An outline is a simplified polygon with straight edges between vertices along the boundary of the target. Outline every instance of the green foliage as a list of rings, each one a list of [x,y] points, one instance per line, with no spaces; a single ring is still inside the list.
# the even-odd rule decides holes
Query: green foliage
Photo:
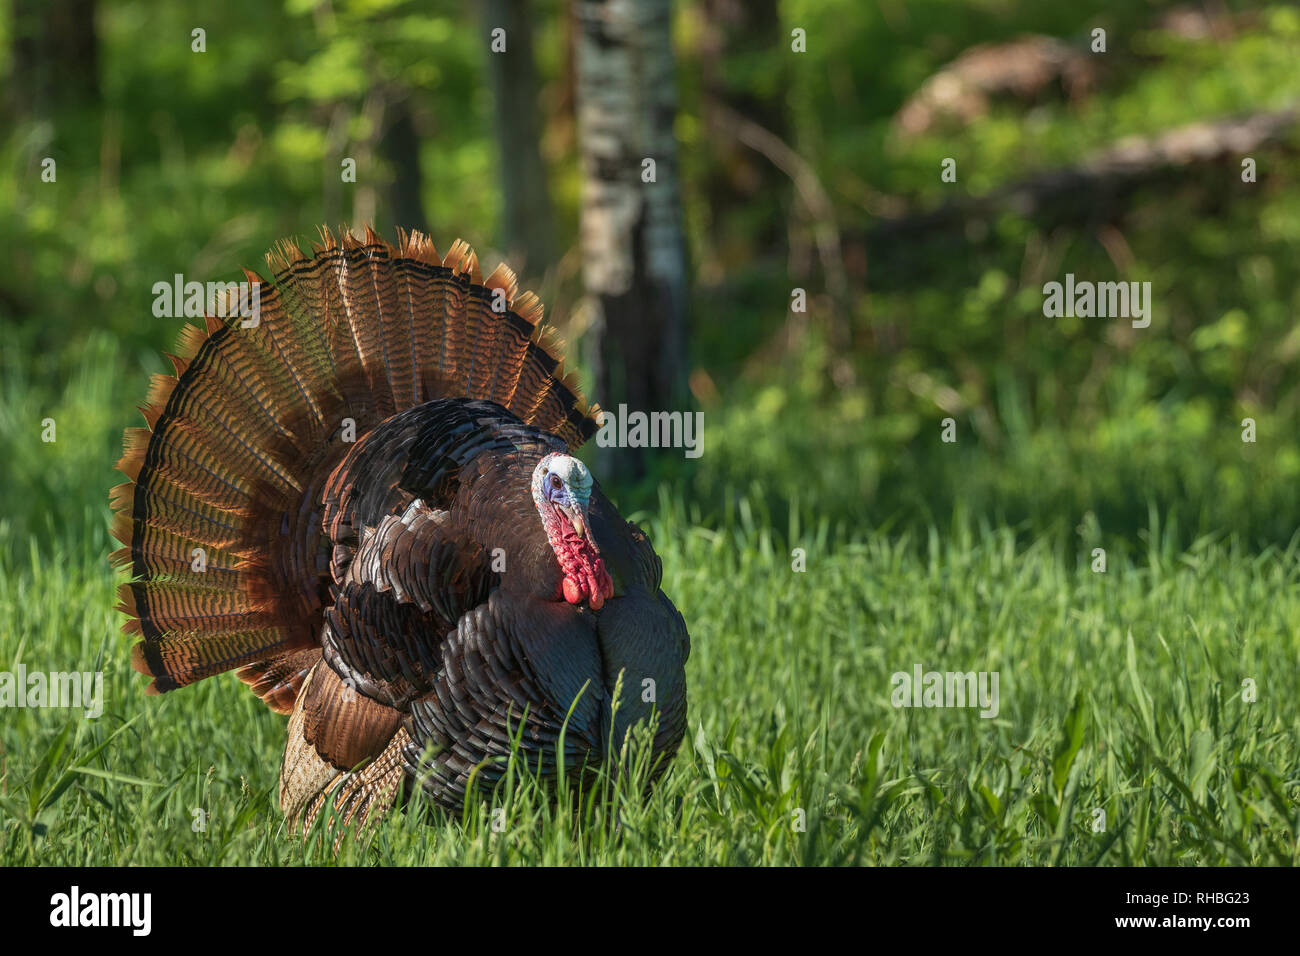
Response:
[[[159,699],[144,698],[114,606],[107,500],[121,438],[181,321],[152,317],[152,285],[173,275],[225,281],[260,265],[269,242],[358,215],[360,190],[338,183],[341,156],[361,155],[366,190],[384,183],[371,97],[405,93],[415,109],[429,223],[440,244],[462,234],[489,259],[500,211],[482,24],[465,4],[359,0],[330,4],[238,0],[216,7],[119,1],[98,10],[103,107],[5,121],[0,147],[0,477],[0,670],[103,670],[107,710],[93,722],[61,710],[6,709],[0,722],[0,859],[3,863],[1186,864],[1296,864],[1300,843],[1298,670],[1300,479],[1300,189],[1291,142],[1258,151],[1259,182],[1245,185],[1234,162],[1153,177],[1104,213],[1026,219],[1008,210],[904,242],[872,238],[881,217],[985,193],[1138,136],[1224,115],[1279,107],[1299,99],[1300,17],[1285,3],[1227,4],[1255,17],[1216,41],[1182,39],[1150,28],[1165,3],[930,0],[873,4],[785,0],[777,35],[723,58],[717,75],[753,92],[783,91],[789,145],[810,165],[833,205],[850,288],[834,316],[819,264],[758,246],[776,199],[735,206],[719,223],[710,190],[722,162],[706,116],[700,8],[679,4],[682,173],[693,283],[692,361],[706,422],[702,459],[660,455],[643,484],[611,490],[625,512],[639,509],[664,560],[665,585],[692,628],[690,732],[666,781],[648,797],[622,780],[553,804],[525,766],[513,766],[501,791],[455,818],[396,815],[340,849],[287,834],[275,803],[284,725],[228,675]],[[1039,31],[1080,47],[1098,24],[1111,38],[1103,80],[1087,98],[992,103],[988,114],[902,142],[892,117],[929,76],[970,46]],[[568,88],[564,3],[534,3],[544,139],[562,251],[576,249],[579,177]],[[1151,282],[1156,311],[1148,330],[1109,320],[1043,318],[1042,284],[1065,276]],[[891,707],[890,674],[925,669],[1000,672],[1000,715]],[[564,323],[578,292],[578,257],[562,255],[546,297]],[[810,314],[790,319],[791,288],[808,289]],[[957,158],[958,183],[940,182],[939,160]],[[57,159],[58,183],[40,182],[40,159]],[[808,31],[808,53],[789,52],[792,28]],[[208,53],[189,51],[194,26],[207,29]],[[806,241],[804,211],[795,206],[789,235]],[[851,348],[832,347],[832,317],[848,332]],[[946,417],[958,424],[955,445],[938,440]],[[1107,550],[1107,573],[1090,571],[1095,547]],[[794,547],[807,551],[807,573],[790,570]],[[1255,445],[1240,440],[1245,417],[1259,426]],[[10,26],[0,13],[0,56],[8,56]],[[55,419],[58,441],[40,441],[43,419]],[[1258,702],[1242,700],[1244,679],[1259,683]]]
[[[95,721],[52,708],[7,710],[0,732],[6,761],[0,783],[0,858],[4,863],[125,864],[767,864],[1294,864],[1300,861],[1300,816],[1296,802],[1300,725],[1291,690],[1300,678],[1300,557],[1295,546],[1254,554],[1234,544],[1205,542],[1181,552],[1153,526],[1140,561],[1113,555],[1105,575],[1091,572],[1089,553],[1056,536],[1020,545],[1011,530],[966,521],[918,537],[871,535],[833,545],[826,536],[797,534],[808,550],[806,573],[792,572],[786,539],[755,518],[755,506],[741,497],[730,518],[710,528],[689,523],[683,505],[666,491],[646,525],[664,560],[665,584],[692,627],[690,729],[667,779],[647,798],[635,781],[604,781],[585,798],[550,801],[526,766],[515,765],[495,797],[470,802],[460,817],[394,814],[332,854],[330,842],[288,835],[274,801],[284,726],[230,674],[157,699],[142,696],[142,679],[127,667],[129,638],[116,633],[110,570],[80,550],[22,554],[11,539],[0,550],[0,661],[45,670],[76,661],[104,671],[105,713]],[[925,670],[998,671],[999,715],[983,720],[972,710],[893,708],[890,674]],[[1259,701],[1243,702],[1243,679],[1259,683]]]

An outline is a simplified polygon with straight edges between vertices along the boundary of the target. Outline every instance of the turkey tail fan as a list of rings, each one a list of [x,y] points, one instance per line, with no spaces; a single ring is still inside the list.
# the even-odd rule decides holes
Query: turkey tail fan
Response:
[[[111,492],[114,536],[124,545],[111,558],[132,574],[119,589],[120,609],[131,617],[123,629],[141,638],[133,649],[133,667],[153,678],[148,693],[165,692],[233,668],[275,712],[289,713],[306,676],[318,658],[329,554],[321,529],[320,488],[354,441],[390,415],[436,398],[459,397],[492,400],[576,448],[596,431],[597,407],[587,405],[570,375],[565,376],[558,340],[541,325],[542,304],[531,292],[518,293],[515,275],[502,264],[484,280],[472,248],[458,240],[442,257],[423,234],[400,232],[396,247],[367,230],[364,240],[323,230],[310,256],[287,240],[267,254],[272,280],[244,270],[261,308],[256,321],[232,308],[182,331],[172,360],[175,376],[156,375],[143,411],[148,428],[127,429],[119,468],[129,480]]]

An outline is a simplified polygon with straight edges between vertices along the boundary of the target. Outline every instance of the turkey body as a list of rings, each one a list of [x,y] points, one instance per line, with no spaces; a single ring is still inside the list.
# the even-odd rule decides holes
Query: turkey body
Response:
[[[476,785],[489,790],[504,774],[513,747],[540,774],[579,781],[615,763],[626,734],[640,722],[653,722],[654,780],[665,770],[685,731],[688,634],[682,617],[661,590],[662,565],[645,534],[626,521],[594,482],[579,526],[607,571],[607,598],[572,594],[540,513],[533,480],[550,456],[566,457],[595,427],[593,413],[561,371],[556,347],[538,327],[541,307],[501,268],[483,283],[472,252],[459,243],[443,258],[418,234],[391,247],[368,232],[366,242],[329,236],[311,259],[287,246],[269,258],[276,274],[255,328],[215,319],[181,337],[176,377],[159,380],[144,411],[151,429],[129,431],[121,468],[132,480],[115,490],[119,562],[130,566],[133,578],[120,589],[129,632],[140,635],[133,662],[161,693],[231,668],[290,723],[280,775],[280,804],[289,817],[311,820],[328,801],[349,820],[383,811],[414,786],[454,813]]]
[[[381,744],[405,722],[402,761],[405,772],[451,810],[461,807],[470,775],[477,768],[485,784],[497,780],[520,724],[526,728],[520,742],[530,765],[552,773],[562,729],[569,772],[601,764],[610,741],[620,741],[632,722],[649,714],[639,691],[647,678],[673,707],[662,712],[657,750],[675,749],[684,728],[684,666],[688,637],[680,615],[659,589],[661,566],[646,537],[622,519],[597,487],[592,496],[591,529],[615,581],[615,596],[598,611],[565,603],[560,594],[561,576],[529,492],[531,473],[543,455],[564,449],[563,443],[492,403],[456,399],[431,402],[398,414],[372,431],[341,464],[326,489],[324,519],[332,544],[330,605],[325,613],[322,655],[332,674],[310,684],[307,707],[332,705],[316,698],[353,689],[370,700],[376,732],[357,749],[346,739],[336,756],[340,765]],[[609,700],[621,670],[628,686],[612,727]]]

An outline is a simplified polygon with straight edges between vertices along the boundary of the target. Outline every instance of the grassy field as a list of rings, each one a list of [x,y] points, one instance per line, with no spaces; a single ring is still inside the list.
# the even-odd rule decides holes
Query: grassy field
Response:
[[[275,798],[285,719],[271,714],[230,675],[159,698],[143,697],[143,680],[127,667],[128,638],[118,633],[105,535],[92,529],[84,550],[0,550],[0,661],[32,670],[99,669],[104,673],[104,714],[92,721],[66,710],[7,710],[0,728],[3,749],[1,862],[8,864],[582,863],[603,864],[1294,864],[1300,856],[1300,823],[1294,801],[1300,719],[1293,692],[1300,683],[1300,545],[1251,553],[1208,539],[1180,551],[1154,519],[1140,544],[1141,561],[1115,560],[1104,574],[1091,571],[1091,548],[1062,538],[1018,542],[1013,531],[962,520],[924,536],[865,534],[858,540],[791,527],[775,533],[746,498],[709,528],[693,524],[666,490],[647,525],[664,560],[666,589],[684,612],[692,632],[690,733],[667,779],[648,800],[631,793],[552,810],[522,773],[497,798],[426,826],[415,814],[393,815],[339,851],[287,834]],[[998,672],[999,714],[984,720],[973,710],[892,707],[891,673],[924,670]],[[806,572],[792,571],[790,541],[806,549]],[[1258,700],[1242,700],[1247,678],[1258,686]]]
[[[1300,15],[1292,4],[1243,0],[1196,6],[1236,15],[1199,38],[1159,26],[1173,0],[1047,4],[1030,0],[914,0],[901,4],[782,0],[777,43],[739,44],[720,60],[701,4],[679,4],[681,181],[691,267],[691,401],[708,419],[702,458],[654,457],[644,481],[606,491],[650,532],[692,636],[689,733],[668,776],[648,798],[614,784],[580,805],[545,800],[523,766],[459,819],[396,813],[338,850],[287,832],[276,801],[285,719],[270,713],[230,674],[161,698],[146,698],[116,612],[107,498],[122,438],[180,323],[152,317],[152,284],[180,272],[200,280],[237,279],[279,236],[311,236],[318,221],[374,214],[376,199],[322,189],[321,157],[333,164],[335,127],[367,128],[378,77],[427,111],[421,157],[428,224],[441,246],[462,234],[494,265],[501,203],[494,110],[476,13],[464,5],[340,4],[340,16],[238,0],[214,11],[120,1],[99,11],[103,99],[0,126],[0,292],[0,672],[102,671],[104,713],[0,707],[0,864],[308,864],[359,863],[1292,865],[1300,861],[1300,186],[1300,130],[1253,150],[1259,179],[1243,179],[1239,157],[1164,171],[1080,212],[1071,202],[1027,218],[1007,207],[901,240],[877,227],[1006,189],[1124,141],[1300,103]],[[967,48],[1036,32],[1083,50],[1098,25],[1111,37],[1092,92],[992,98],[986,110],[903,141],[893,124],[906,99]],[[581,184],[561,2],[537,3],[541,107],[561,269],[537,286],[577,355],[583,354],[577,233]],[[740,163],[705,116],[719,79],[734,95],[752,88],[827,193],[848,290],[839,302],[784,172]],[[1044,284],[1067,276],[1150,283],[1157,309],[1151,326],[1044,315]],[[894,707],[895,673],[996,673],[997,716],[969,708]],[[215,55],[194,56],[186,39],[195,21],[207,24]],[[0,2],[0,73],[13,31]],[[791,57],[787,35],[806,28],[808,52]],[[792,312],[792,289],[809,292],[808,314]],[[938,174],[946,157],[960,160],[957,183]],[[392,240],[392,214],[379,202],[377,226]],[[178,42],[138,43],[142,25]],[[60,164],[54,183],[39,178],[47,154]],[[960,440],[938,440],[949,418]]]

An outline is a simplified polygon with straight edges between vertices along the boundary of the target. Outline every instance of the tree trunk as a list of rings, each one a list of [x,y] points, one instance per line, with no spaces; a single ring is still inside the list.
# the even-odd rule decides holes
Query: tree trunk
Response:
[[[12,58],[11,62],[10,107],[16,116],[48,116],[53,109],[69,106],[95,106],[100,96],[95,16],[96,0],[14,0],[11,13]]]
[[[422,178],[419,153],[420,139],[415,127],[408,100],[404,93],[398,92],[384,107],[384,128],[378,144],[378,149],[389,168],[389,177],[384,196],[388,214],[393,226],[430,233],[422,201]]]
[[[687,287],[677,149],[673,126],[676,107],[670,0],[580,0],[575,7],[578,24],[577,62],[579,143],[583,176],[581,226],[585,283],[593,313],[587,349],[589,366],[595,375],[595,394],[611,411],[625,401],[629,411],[670,411],[684,396]],[[644,449],[625,449],[601,462],[601,468],[623,477],[639,477],[645,470]]]
[[[790,216],[790,182],[770,161],[737,138],[734,128],[721,117],[715,104],[744,118],[782,142],[791,142],[785,99],[789,89],[788,56],[774,56],[772,51],[785,47],[777,0],[705,0],[700,7],[703,27],[699,41],[699,60],[704,95],[703,110],[714,151],[703,186],[708,199],[712,247],[725,257],[732,248],[758,249],[761,257],[785,257]]]
[[[494,128],[499,149],[503,204],[503,243],[507,261],[521,274],[540,276],[556,260],[546,170],[540,153],[540,130],[537,113],[538,81],[534,62],[528,0],[487,0],[483,5],[489,71],[494,97]],[[505,51],[497,52],[492,49],[492,32],[498,28],[505,30]]]

